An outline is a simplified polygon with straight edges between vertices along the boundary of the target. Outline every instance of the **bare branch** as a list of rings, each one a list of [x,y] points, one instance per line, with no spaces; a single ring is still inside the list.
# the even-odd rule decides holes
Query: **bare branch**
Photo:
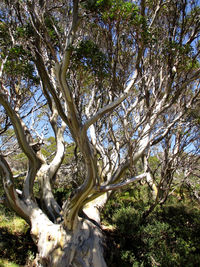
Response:
[[[124,92],[121,97],[118,98],[113,102],[109,104],[101,109],[92,117],[86,121],[86,122],[83,127],[82,131],[85,132],[86,132],[88,128],[104,115],[107,113],[112,111],[124,101],[127,97],[131,91],[132,88],[135,84],[135,82],[137,78],[137,71],[135,71],[131,79],[128,83],[127,87],[125,88]],[[136,101],[137,103],[137,100]]]
[[[116,184],[112,184],[105,186],[100,186],[97,190],[97,191],[102,192],[106,192],[112,190],[117,190],[132,183],[136,181],[138,181],[144,178],[145,176],[146,178],[147,173],[143,173],[143,174],[138,175],[124,181],[120,183]]]
[[[9,166],[4,157],[0,155],[0,170],[1,176],[3,180],[4,187],[6,195],[6,198],[9,204],[16,213],[23,218],[29,223],[30,223],[30,215],[25,207],[24,203],[22,202],[18,196],[17,192],[14,186],[13,180],[13,176]]]
[[[163,0],[159,0],[156,7],[152,20],[149,26],[150,29],[152,27],[159,12],[161,8]]]
[[[152,140],[151,142],[151,146],[158,144],[169,132],[173,126],[174,126],[176,122],[180,120],[183,115],[183,114],[181,111],[180,113],[166,128],[165,126],[165,130],[156,140],[155,137],[159,134],[160,130],[160,129],[156,132],[158,133],[154,133],[151,139]]]
[[[63,135],[66,128],[66,124],[63,122],[61,127],[59,128],[58,129],[56,135],[56,141],[57,145],[56,149],[56,153],[54,157],[54,158],[50,164],[50,179],[54,178],[54,177],[62,162],[64,158],[65,147]]]
[[[34,151],[29,144],[26,137],[25,133],[24,128],[22,125],[22,123],[16,112],[12,109],[10,105],[6,99],[6,97],[4,94],[0,93],[0,103],[2,104],[11,120],[20,146],[23,151],[32,162],[34,165],[34,162],[37,167],[39,163],[39,160],[36,155]]]

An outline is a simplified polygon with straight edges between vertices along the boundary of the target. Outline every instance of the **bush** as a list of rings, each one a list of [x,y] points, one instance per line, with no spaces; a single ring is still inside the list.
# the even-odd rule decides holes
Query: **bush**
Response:
[[[116,211],[113,215],[113,222],[117,230],[122,234],[128,235],[132,235],[136,233],[134,232],[137,230],[140,217],[138,213],[134,208],[130,207],[121,207],[120,209]]]
[[[116,199],[111,201],[108,206],[110,208],[111,213],[109,213],[109,208],[104,214],[104,221],[109,218],[107,222],[111,222],[114,229],[114,231],[108,233],[109,242],[109,257],[107,257],[108,265],[112,267],[119,266],[128,267],[145,266],[167,266],[199,266],[200,258],[200,210],[197,208],[192,208],[188,205],[182,204],[175,201],[170,200],[170,205],[166,203],[163,207],[158,207],[150,214],[145,223],[141,224],[142,215],[148,205],[140,202],[129,201],[128,204],[122,196],[119,200],[118,205]]]

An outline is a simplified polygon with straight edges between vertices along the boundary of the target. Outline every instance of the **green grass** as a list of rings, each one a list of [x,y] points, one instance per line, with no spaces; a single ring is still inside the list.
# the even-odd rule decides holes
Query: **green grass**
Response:
[[[28,224],[22,219],[9,210],[1,206],[0,211],[0,267],[19,267],[23,266],[32,260],[33,256],[36,252],[36,248],[31,238],[29,233],[30,229]]]
[[[1,260],[0,258],[0,267],[19,267],[21,266],[12,262],[7,261],[9,260],[3,260],[5,259]]]
[[[16,232],[24,233],[28,229],[28,225],[27,224],[22,218],[18,217],[14,214],[12,216],[12,213],[7,216],[5,214],[1,213],[0,214],[0,228],[6,228],[9,232],[14,234]]]

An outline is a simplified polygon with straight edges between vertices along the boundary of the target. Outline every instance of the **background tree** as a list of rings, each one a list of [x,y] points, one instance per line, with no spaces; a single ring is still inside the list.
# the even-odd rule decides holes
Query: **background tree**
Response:
[[[158,147],[152,152],[155,154],[151,154],[151,150],[147,155],[144,156],[143,165],[147,172],[147,182],[152,192],[152,197],[154,200],[152,206],[144,214],[143,219],[149,215],[158,204],[162,205],[167,201],[168,196],[175,193],[179,196],[179,199],[184,198],[184,191],[191,191],[191,196],[198,198],[199,176],[199,131],[198,112],[196,118],[192,118],[189,111],[184,114],[184,115],[170,130],[162,140]],[[199,105],[197,98],[196,104]],[[193,186],[189,187],[191,183]]]
[[[34,1],[16,1],[1,2],[1,29],[3,37],[1,41],[1,86],[0,101],[2,114],[1,131],[6,131],[8,127],[14,130],[18,146],[27,158],[28,166],[21,193],[15,188],[12,169],[2,148],[0,159],[1,175],[7,200],[12,208],[31,225],[31,234],[38,247],[37,264],[44,266],[106,266],[102,253],[102,239],[100,227],[100,212],[105,205],[111,192],[148,176],[148,171],[145,167],[143,173],[138,173],[134,167],[138,160],[165,138],[166,141],[171,130],[199,98],[199,86],[198,79],[200,75],[199,60],[199,8],[196,1],[105,1]],[[79,153],[83,168],[79,167],[81,177],[78,186],[61,207],[53,195],[52,188],[64,158],[66,140],[75,144],[75,158]],[[54,133],[56,145],[54,154],[50,159],[42,152],[45,129]],[[34,186],[37,180],[39,184],[40,194],[40,205],[35,199]]]

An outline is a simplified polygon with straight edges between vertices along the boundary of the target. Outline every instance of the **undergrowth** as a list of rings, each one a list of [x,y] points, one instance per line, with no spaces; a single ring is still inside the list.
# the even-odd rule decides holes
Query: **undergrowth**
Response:
[[[157,206],[149,215],[144,222],[142,219],[144,212],[148,210],[152,203],[149,200],[145,187],[139,192],[135,189],[131,189],[113,194],[106,206],[102,214],[102,220],[104,227],[107,240],[106,259],[108,267],[154,267],[158,266],[167,267],[185,266],[190,267],[194,267],[199,266],[200,260],[200,210],[198,206],[187,197],[180,202],[176,196],[171,196],[165,204],[161,206]],[[1,207],[0,212],[0,267],[15,267],[28,266],[34,258],[36,253],[36,248],[30,236],[30,229],[24,220],[19,218],[12,212],[5,208]]]
[[[36,252],[36,248],[31,238],[30,234],[30,230],[28,224],[22,219],[17,216],[9,210],[1,206],[0,213],[0,267],[11,267],[28,266],[30,261],[34,258]]]
[[[147,217],[146,221],[141,220],[143,213],[148,209],[151,204],[146,199],[138,201],[131,193],[124,192],[120,194],[116,193],[108,203],[102,217],[104,225],[112,225],[112,227],[108,227],[105,232],[107,236],[108,252],[106,255],[107,261],[109,267],[115,267],[119,266],[128,267],[144,266],[146,267],[157,266],[168,267],[183,266],[192,267],[199,266],[200,260],[200,210],[197,205],[188,201],[179,202],[176,197],[171,197],[165,205],[156,207],[152,213]]]

